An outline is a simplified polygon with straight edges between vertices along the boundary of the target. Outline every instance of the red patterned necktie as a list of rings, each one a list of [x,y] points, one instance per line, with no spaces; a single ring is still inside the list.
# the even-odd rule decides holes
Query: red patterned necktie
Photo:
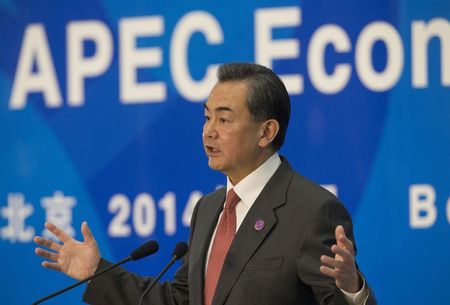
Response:
[[[236,217],[235,208],[240,199],[232,188],[228,192],[224,209],[217,228],[216,235],[215,235],[211,250],[206,271],[204,295],[204,305],[211,305],[212,301],[225,258],[235,235],[236,229]]]

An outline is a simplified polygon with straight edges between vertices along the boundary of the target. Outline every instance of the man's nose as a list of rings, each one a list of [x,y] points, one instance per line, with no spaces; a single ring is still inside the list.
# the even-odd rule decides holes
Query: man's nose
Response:
[[[212,138],[216,138],[217,136],[217,132],[215,126],[212,121],[209,121],[205,123],[203,133],[204,137]]]

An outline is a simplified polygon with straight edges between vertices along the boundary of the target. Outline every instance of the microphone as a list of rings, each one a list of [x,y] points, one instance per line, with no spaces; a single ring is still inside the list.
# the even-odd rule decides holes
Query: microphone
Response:
[[[165,267],[153,281],[145,290],[142,294],[140,299],[139,301],[139,305],[142,305],[145,297],[146,295],[158,281],[162,276],[174,263],[176,261],[180,259],[185,255],[188,250],[188,245],[184,242],[179,242],[175,247],[170,261]]]
[[[117,263],[110,266],[76,283],[52,294],[40,299],[31,305],[36,305],[41,303],[49,299],[61,294],[78,286],[97,277],[98,276],[110,270],[131,260],[135,261],[158,252],[159,246],[156,241],[148,241],[130,253],[130,255]]]

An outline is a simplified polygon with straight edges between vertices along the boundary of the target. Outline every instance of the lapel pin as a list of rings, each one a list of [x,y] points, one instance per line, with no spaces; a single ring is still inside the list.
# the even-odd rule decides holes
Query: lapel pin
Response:
[[[265,224],[263,220],[260,219],[256,221],[254,226],[255,230],[260,231],[264,228]]]

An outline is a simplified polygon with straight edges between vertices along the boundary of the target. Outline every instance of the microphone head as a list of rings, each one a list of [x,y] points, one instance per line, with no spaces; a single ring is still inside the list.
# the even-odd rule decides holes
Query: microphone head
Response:
[[[133,251],[131,252],[130,256],[133,261],[136,260],[140,259],[155,253],[159,250],[159,246],[157,242],[152,240],[145,243]]]
[[[183,242],[178,242],[175,247],[173,252],[173,256],[177,258],[175,259],[178,260],[182,258],[186,253],[188,251],[188,247],[187,243]]]

